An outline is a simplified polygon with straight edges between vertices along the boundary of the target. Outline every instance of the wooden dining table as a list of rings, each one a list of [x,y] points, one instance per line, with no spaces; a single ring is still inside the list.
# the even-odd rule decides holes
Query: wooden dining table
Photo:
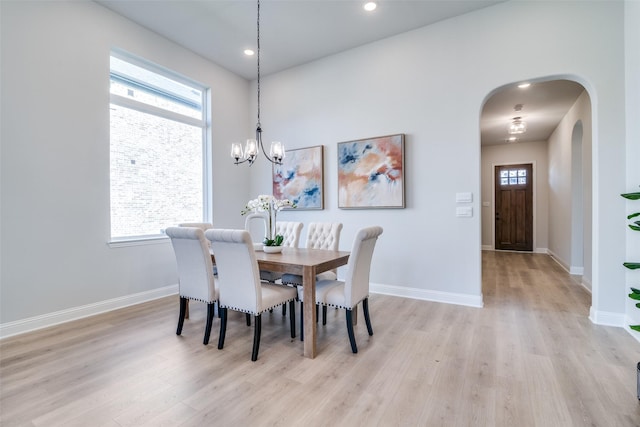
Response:
[[[349,251],[338,251],[318,249],[296,248],[284,247],[281,253],[268,253],[260,251],[255,252],[258,264],[260,270],[294,274],[302,276],[304,306],[303,304],[304,336],[304,357],[315,358],[317,353],[315,295],[316,275],[323,272],[328,271],[347,264],[350,255]]]
[[[295,274],[302,276],[303,296],[305,303],[303,307],[304,339],[303,356],[314,359],[317,353],[315,295],[316,275],[323,272],[328,271],[347,264],[351,252],[345,251],[284,247],[281,253],[268,253],[261,251],[255,251],[259,269],[275,272]],[[212,252],[212,259],[215,265],[215,257]]]

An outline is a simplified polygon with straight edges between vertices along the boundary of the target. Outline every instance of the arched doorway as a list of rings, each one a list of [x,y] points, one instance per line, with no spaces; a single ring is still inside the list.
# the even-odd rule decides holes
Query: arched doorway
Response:
[[[496,223],[502,216],[496,212],[496,166],[503,165],[532,164],[534,180],[533,199],[533,252],[549,254],[571,274],[583,275],[583,285],[591,291],[591,191],[592,144],[591,139],[591,100],[584,86],[572,79],[548,77],[529,81],[530,86],[525,88],[518,87],[522,82],[516,82],[496,88],[486,98],[481,114],[481,191],[482,203],[481,220],[482,250],[495,250]],[[516,118],[526,123],[526,132],[518,134],[508,134],[508,127]],[[515,137],[515,141],[509,141],[509,137]]]

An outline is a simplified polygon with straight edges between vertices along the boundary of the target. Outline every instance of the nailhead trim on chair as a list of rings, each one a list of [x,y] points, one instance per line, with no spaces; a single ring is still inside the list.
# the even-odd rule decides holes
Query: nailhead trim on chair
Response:
[[[198,298],[194,298],[186,295],[179,295],[180,297],[189,299],[190,300],[198,301],[200,302],[207,303],[207,304],[216,302],[218,301],[214,299],[214,300],[209,301],[202,299]]]
[[[261,314],[268,311],[273,309],[283,304],[281,302],[280,304],[274,305],[262,310],[262,311],[258,313],[251,311],[246,310],[231,306],[222,304],[221,303],[220,308],[227,308],[231,310],[255,315]],[[286,303],[297,300],[293,298],[286,301],[284,302]]]

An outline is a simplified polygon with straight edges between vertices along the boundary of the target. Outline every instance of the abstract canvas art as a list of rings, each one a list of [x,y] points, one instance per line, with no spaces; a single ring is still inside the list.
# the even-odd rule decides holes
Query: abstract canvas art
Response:
[[[405,208],[404,185],[404,134],[392,135],[338,143],[338,208]]]
[[[298,209],[323,209],[324,196],[323,185],[323,145],[306,148],[287,150],[282,165],[273,165],[273,196],[279,199],[287,198],[295,203]]]

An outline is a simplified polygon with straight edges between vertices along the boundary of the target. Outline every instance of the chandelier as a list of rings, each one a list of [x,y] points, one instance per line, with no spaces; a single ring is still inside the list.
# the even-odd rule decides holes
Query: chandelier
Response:
[[[271,143],[269,154],[265,150],[262,139],[262,130],[260,120],[260,51],[260,0],[257,3],[257,114],[256,135],[255,139],[247,139],[244,152],[240,143],[233,143],[231,149],[231,156],[235,161],[236,165],[247,162],[251,166],[257,158],[260,150],[268,160],[275,164],[281,165],[285,155],[284,145],[280,141],[275,141]]]

